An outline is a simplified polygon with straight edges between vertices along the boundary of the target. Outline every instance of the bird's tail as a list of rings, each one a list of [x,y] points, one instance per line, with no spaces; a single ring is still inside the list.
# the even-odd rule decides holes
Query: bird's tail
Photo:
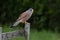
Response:
[[[21,20],[17,21],[11,26],[11,28],[18,25],[21,21]]]
[[[18,21],[16,22],[11,26],[17,26],[20,22],[21,21]]]

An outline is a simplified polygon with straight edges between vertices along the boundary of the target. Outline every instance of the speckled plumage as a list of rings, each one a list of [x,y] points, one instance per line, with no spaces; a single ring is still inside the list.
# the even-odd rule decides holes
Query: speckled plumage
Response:
[[[14,24],[11,26],[17,26],[21,21],[21,23],[25,23],[31,16],[33,12],[33,9],[31,8],[21,14]]]

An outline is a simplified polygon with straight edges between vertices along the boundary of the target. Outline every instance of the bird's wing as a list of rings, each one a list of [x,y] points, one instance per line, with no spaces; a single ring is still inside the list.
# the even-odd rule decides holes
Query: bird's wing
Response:
[[[21,14],[17,20],[19,20],[27,16],[28,14],[25,12]]]

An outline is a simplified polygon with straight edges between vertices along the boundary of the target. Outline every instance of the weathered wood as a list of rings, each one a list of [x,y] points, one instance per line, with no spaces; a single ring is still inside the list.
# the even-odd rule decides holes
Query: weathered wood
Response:
[[[25,26],[25,30],[19,30],[14,31],[10,32],[2,33],[2,26],[0,29],[0,40],[10,40],[12,38],[19,36],[23,36],[24,35],[24,31],[25,31],[25,40],[29,40],[30,34],[30,23],[26,23]]]
[[[26,23],[25,26],[25,40],[29,40],[30,32],[30,23]]]
[[[17,31],[10,32],[2,33],[2,40],[8,40],[15,37],[22,36],[23,36],[24,30],[15,30]]]
[[[0,27],[0,40],[2,40],[2,27]]]

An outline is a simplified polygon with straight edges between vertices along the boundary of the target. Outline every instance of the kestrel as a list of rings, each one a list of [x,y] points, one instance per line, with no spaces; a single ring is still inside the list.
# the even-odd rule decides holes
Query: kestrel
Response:
[[[26,23],[27,21],[31,16],[33,12],[33,9],[31,8],[21,14],[14,24],[11,26],[16,26],[20,23]]]

